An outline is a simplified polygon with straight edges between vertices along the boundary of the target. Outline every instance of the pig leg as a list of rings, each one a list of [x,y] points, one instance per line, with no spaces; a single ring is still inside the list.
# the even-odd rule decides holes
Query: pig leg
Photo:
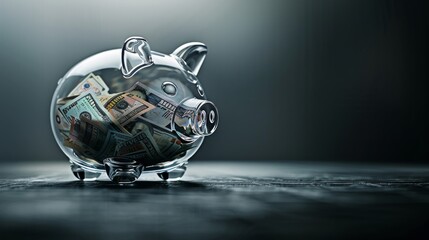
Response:
[[[127,184],[135,182],[139,178],[141,174],[144,166],[135,161],[131,159],[120,157],[111,157],[113,158],[108,158],[104,160],[105,167],[107,175],[113,182],[121,184]]]
[[[101,174],[101,173],[87,171],[81,168],[80,166],[73,163],[71,163],[71,170],[74,176],[78,179],[82,181],[92,181],[97,179]]]
[[[185,173],[187,169],[187,163],[184,163],[184,164],[172,170],[156,174],[165,181],[177,181],[181,179]]]

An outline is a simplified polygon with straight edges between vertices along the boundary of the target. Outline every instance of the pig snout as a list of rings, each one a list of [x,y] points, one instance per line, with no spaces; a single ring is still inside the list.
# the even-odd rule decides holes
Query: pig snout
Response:
[[[219,119],[219,115],[216,106],[210,101],[193,98],[185,101],[177,107],[174,117],[173,122],[174,128],[178,135],[185,140],[191,141],[196,139],[200,137],[207,136],[211,135],[216,129],[218,125]]]

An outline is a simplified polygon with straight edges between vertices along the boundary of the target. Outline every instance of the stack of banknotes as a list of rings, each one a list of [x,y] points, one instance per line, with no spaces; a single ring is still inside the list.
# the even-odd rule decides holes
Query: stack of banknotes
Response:
[[[130,89],[123,92],[115,93],[110,93],[109,88],[100,76],[90,73],[66,97],[57,99],[57,106],[56,119],[57,127],[63,139],[64,146],[72,148],[79,157],[90,159],[102,163],[104,159],[111,157],[125,157],[136,160],[144,165],[151,165],[175,159],[184,156],[187,150],[193,147],[192,143],[183,142],[171,129],[171,120],[177,105],[168,99],[163,99],[162,95],[154,91],[142,83],[137,81]]]

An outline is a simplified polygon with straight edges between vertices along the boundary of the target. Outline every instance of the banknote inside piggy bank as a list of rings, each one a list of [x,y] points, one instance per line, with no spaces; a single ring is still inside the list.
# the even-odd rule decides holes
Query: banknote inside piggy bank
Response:
[[[187,43],[179,47],[170,55],[152,51],[146,39],[139,37],[128,38],[121,48],[105,51],[86,58],[70,69],[58,82],[51,104],[51,125],[57,143],[70,160],[72,173],[80,180],[95,180],[105,171],[111,180],[120,183],[134,182],[143,173],[155,172],[162,180],[176,180],[181,178],[186,171],[188,160],[198,149],[206,136],[210,135],[216,130],[219,120],[218,110],[212,102],[207,100],[205,92],[197,76],[207,53],[207,48],[204,44],[196,42]]]

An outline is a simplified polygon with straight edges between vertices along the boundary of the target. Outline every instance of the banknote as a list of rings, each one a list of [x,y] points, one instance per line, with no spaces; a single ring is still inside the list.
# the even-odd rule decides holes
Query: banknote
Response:
[[[75,141],[69,138],[65,138],[64,141],[64,146],[67,147],[71,148],[79,155],[87,157],[91,157],[95,156],[96,152],[86,146],[82,143],[78,141]]]
[[[145,128],[139,132],[131,138],[123,142],[117,146],[116,151],[116,156],[124,156],[133,159],[137,159],[142,161],[146,164],[162,161],[165,157],[160,151],[150,132],[147,128]]]
[[[114,131],[109,130],[101,151],[97,154],[96,159],[100,159],[101,161],[109,157],[117,156],[116,155],[116,147],[126,141],[130,139],[131,137],[130,135]]]
[[[90,157],[100,161],[108,157],[113,157],[115,153],[115,147],[122,142],[126,140],[130,139],[130,136],[107,128],[99,122],[93,121],[83,116],[80,120],[75,120],[73,117],[72,120],[71,127],[68,142],[69,146],[73,148],[77,152],[84,151],[87,157]]]
[[[156,128],[154,128],[153,133],[153,137],[155,142],[162,153],[167,157],[171,157],[175,155],[181,149],[183,144],[182,144],[181,140],[176,137],[175,135],[167,133],[163,131]]]
[[[61,113],[57,107],[57,109],[55,115],[55,121],[58,129],[61,130],[69,130],[70,128],[70,124],[65,120],[63,115]]]
[[[82,93],[92,91],[97,98],[98,98],[101,103],[103,103],[110,99],[112,97],[116,95],[117,94],[110,94],[108,93],[109,89],[108,87],[101,78],[101,77],[95,75],[91,73],[69,93],[67,97],[59,98],[57,100],[57,105],[63,105],[79,96]]]
[[[60,134],[63,136],[63,140],[65,138],[69,138],[69,135],[70,131],[68,130],[63,130],[59,129]]]
[[[65,105],[58,107],[59,111],[63,116],[66,121],[70,124],[73,118],[77,120],[82,119],[80,118],[85,117],[91,120],[101,122],[107,127],[120,132],[128,133],[128,131],[115,121],[115,120],[106,109],[102,107],[95,95],[92,91],[85,93],[66,103]]]
[[[76,98],[77,97],[78,97],[76,94],[75,96],[71,96],[62,98],[58,98],[56,103],[58,104],[56,105],[64,105],[68,103],[70,101]]]
[[[145,122],[142,122],[142,120],[138,120],[134,125],[131,131],[131,134],[136,135],[141,132],[141,131],[146,130],[151,134],[159,150],[167,157],[171,156],[172,155],[178,150],[181,148],[182,142],[175,135],[165,132],[165,130],[158,129],[157,127],[153,127],[149,124]]]
[[[109,99],[104,105],[107,110],[115,119],[121,126],[124,126],[139,116],[145,113],[150,111],[155,108],[155,106],[144,100],[131,93],[123,93]]]
[[[145,100],[156,107],[152,110],[138,117],[145,120],[150,123],[170,131],[172,130],[171,125],[172,118],[175,110],[178,104],[171,100],[167,100],[163,98],[161,94],[151,89],[142,83],[140,82],[136,82],[131,89],[127,91]]]
[[[134,125],[131,131],[131,134],[135,135],[144,130],[148,131],[152,134],[154,141],[158,147],[160,151],[165,157],[170,158],[174,157],[192,148],[194,144],[189,144],[184,142],[178,137],[174,134],[166,131],[162,129],[155,127],[152,128],[148,123],[142,122],[142,120],[138,120]]]
[[[99,152],[103,145],[107,135],[108,130],[106,126],[99,122],[93,121],[86,117],[82,117],[78,120],[72,117],[71,121],[70,136],[69,136],[72,141],[76,143],[77,142],[83,143],[86,147],[90,149],[95,153]]]
[[[109,89],[108,87],[102,79],[101,77],[97,76],[92,73],[91,73],[84,79],[69,93],[68,97],[80,95],[82,93],[86,92],[91,91],[97,96],[104,94],[108,94]]]
[[[136,135],[142,131],[146,129],[146,130],[150,131],[150,129],[147,123],[140,121],[142,120],[138,120],[133,124],[132,124],[133,126],[130,132],[133,136]]]
[[[103,94],[96,97],[98,98],[98,99],[101,104],[103,105],[112,98],[118,95],[119,94]],[[122,93],[118,93],[120,94]]]

